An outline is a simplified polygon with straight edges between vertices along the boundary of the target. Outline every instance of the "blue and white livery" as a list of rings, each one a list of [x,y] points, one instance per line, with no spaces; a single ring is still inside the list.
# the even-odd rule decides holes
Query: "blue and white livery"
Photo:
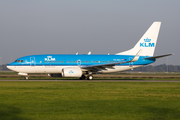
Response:
[[[168,56],[173,54],[162,55],[160,56],[154,56],[153,57],[160,28],[161,22],[154,22],[147,31],[132,49],[113,55],[92,55],[91,52],[86,55],[78,55],[78,53],[75,55],[55,54],[33,55],[22,57],[7,65],[7,68],[14,71],[18,72],[19,75],[23,75],[27,79],[29,78],[28,73],[47,73],[53,77],[61,76],[62,77],[78,77],[81,79],[93,79],[93,74],[100,73],[111,73],[129,70],[132,69],[146,65],[150,64],[156,61],[157,58]]]

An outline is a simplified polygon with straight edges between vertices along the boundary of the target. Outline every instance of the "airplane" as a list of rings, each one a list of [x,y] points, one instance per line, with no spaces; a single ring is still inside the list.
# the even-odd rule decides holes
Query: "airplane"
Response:
[[[145,33],[132,49],[123,52],[117,53],[113,55],[109,54],[105,55],[106,54],[91,54],[91,51],[87,54],[79,54],[77,53],[73,55],[74,54],[51,54],[33,55],[25,56],[17,59],[13,62],[7,65],[7,68],[13,71],[18,72],[18,75],[25,76],[25,80],[29,78],[29,73],[47,73],[52,77],[78,77],[78,78],[83,80],[84,79],[92,80],[93,78],[93,74],[113,73],[118,72],[124,71],[136,68],[141,67],[145,65],[151,64],[155,62],[157,58],[159,58],[169,56],[173,54],[168,54],[157,56],[153,56],[154,54],[155,49],[158,36],[161,24],[161,22],[154,22]]]

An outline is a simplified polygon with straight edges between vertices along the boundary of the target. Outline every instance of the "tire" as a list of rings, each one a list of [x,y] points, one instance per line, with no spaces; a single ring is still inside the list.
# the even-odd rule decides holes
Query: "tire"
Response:
[[[93,76],[91,74],[89,77],[88,75],[88,80],[93,80]]]

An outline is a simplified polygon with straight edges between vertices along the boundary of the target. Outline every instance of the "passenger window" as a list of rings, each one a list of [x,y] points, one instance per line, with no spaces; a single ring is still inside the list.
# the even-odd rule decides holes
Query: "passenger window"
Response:
[[[68,64],[68,61],[67,62]]]
[[[39,62],[42,63],[42,61]]]
[[[63,60],[62,63],[64,62]]]

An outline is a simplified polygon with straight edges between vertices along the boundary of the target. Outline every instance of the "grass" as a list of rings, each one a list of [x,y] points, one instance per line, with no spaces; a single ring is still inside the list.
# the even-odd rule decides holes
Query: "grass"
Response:
[[[31,81],[14,81],[10,82],[4,81],[0,81],[0,119],[5,120],[40,120],[38,119],[49,120],[91,120],[93,119],[98,120],[120,120],[118,119],[127,120],[167,120],[172,119],[176,120],[180,119],[180,83],[169,83],[163,82],[159,83],[139,82],[95,82],[91,81],[77,82],[65,82],[55,81],[49,82]]]

